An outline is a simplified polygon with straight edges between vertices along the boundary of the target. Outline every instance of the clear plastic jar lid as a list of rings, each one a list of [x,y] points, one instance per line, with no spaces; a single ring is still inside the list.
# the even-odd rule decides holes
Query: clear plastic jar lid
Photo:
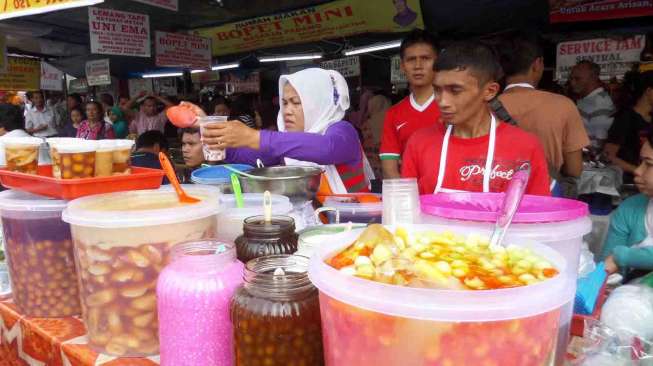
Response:
[[[381,195],[377,194],[371,194],[353,194],[333,196],[329,196],[325,199],[324,204],[325,207],[331,207],[341,212],[356,214],[356,213],[363,214],[382,214],[383,210],[383,204],[381,201]],[[358,196],[374,196],[378,198],[379,202],[356,202]]]
[[[16,190],[8,190],[0,193],[0,210],[24,211],[45,212],[55,212],[64,210],[67,204],[67,201],[54,199],[47,197],[32,194]]]
[[[24,146],[28,147],[39,146],[45,141],[43,139],[35,137],[6,137],[2,139],[1,138],[0,143],[6,146]]]

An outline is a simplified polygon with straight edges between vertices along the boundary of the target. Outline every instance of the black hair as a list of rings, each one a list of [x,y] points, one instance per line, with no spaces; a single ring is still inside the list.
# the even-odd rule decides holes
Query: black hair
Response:
[[[637,71],[629,71],[624,76],[621,92],[621,96],[618,102],[618,109],[621,110],[633,108],[639,100],[649,88],[653,88],[653,71],[648,71],[641,73]]]
[[[100,95],[100,99],[101,103],[102,103],[109,106],[113,106],[115,105],[113,96],[112,95],[107,93],[104,93]]]
[[[578,62],[577,62],[576,66],[583,65],[585,65],[589,67],[592,74],[596,79],[600,78],[601,69],[599,65],[594,62],[590,60],[582,60]]]
[[[431,46],[437,55],[439,49],[437,40],[432,34],[426,31],[416,28],[406,35],[403,39],[401,43],[399,52],[402,59],[403,59],[406,49],[417,44],[425,44]]]
[[[90,103],[91,104],[95,105],[98,110],[101,119],[104,114],[104,109],[101,103],[97,101],[88,101],[85,106],[87,107]]]
[[[506,76],[512,76],[526,73],[536,59],[543,57],[543,53],[538,41],[535,37],[528,37],[521,35],[502,40],[498,49],[500,63]]]
[[[32,101],[33,96],[36,94],[40,94],[41,96],[44,100],[45,102],[45,94],[43,90],[37,90],[33,91],[30,91],[26,93],[27,98],[31,101]]]
[[[647,139],[648,143],[653,147],[653,128],[649,128],[648,130]]]
[[[168,142],[164,135],[160,131],[156,130],[151,130],[143,133],[137,138],[135,145],[136,150],[143,148],[150,148],[158,144],[161,150],[168,150]]]
[[[156,104],[157,100],[155,97],[151,96],[147,96],[147,97],[143,99],[142,103],[144,103],[149,100],[151,100],[155,102]]]
[[[188,127],[180,130],[180,136],[183,137],[183,134],[200,134],[200,129],[195,127]]]
[[[239,94],[233,99],[229,106],[232,116],[237,116],[248,115],[253,116],[254,114],[253,98],[247,94]]]
[[[442,50],[434,66],[435,71],[448,71],[453,70],[458,71],[469,70],[478,80],[480,85],[489,82],[498,82],[502,79],[503,71],[494,51],[489,45],[476,41],[461,41],[453,43]]]
[[[80,94],[76,93],[72,93],[67,96],[68,98],[72,98],[76,101],[78,105],[81,105],[82,103],[82,98]]]
[[[82,120],[86,120],[87,119],[85,111],[80,107],[79,106],[72,108],[69,113],[69,118],[73,111],[78,111],[82,116]]]

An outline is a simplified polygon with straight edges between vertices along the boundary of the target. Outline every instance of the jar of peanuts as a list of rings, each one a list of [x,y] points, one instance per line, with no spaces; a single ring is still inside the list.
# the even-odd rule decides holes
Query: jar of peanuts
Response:
[[[320,313],[317,290],[311,283],[307,275],[308,261],[307,257],[288,255],[275,255],[254,259],[246,264],[243,286],[238,289],[231,303],[231,320],[234,327],[236,358],[236,366],[258,365],[275,366],[298,365],[315,366],[324,365]]]

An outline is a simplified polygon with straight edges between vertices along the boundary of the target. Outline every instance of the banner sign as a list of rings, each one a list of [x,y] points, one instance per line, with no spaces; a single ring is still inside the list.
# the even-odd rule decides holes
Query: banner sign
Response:
[[[97,60],[87,61],[85,66],[86,72],[86,76],[87,82],[89,86],[109,85],[111,84],[110,65],[110,59],[101,59]]]
[[[229,95],[236,93],[260,93],[260,88],[261,84],[259,72],[254,72],[249,74],[246,78],[242,79],[232,73],[225,73],[224,77],[220,79],[225,81],[226,94]]]
[[[91,52],[97,54],[102,54],[145,57],[151,57],[150,46],[150,35],[149,16],[143,14],[133,13],[109,9],[89,7],[89,27],[91,48]]]
[[[40,82],[41,68],[39,60],[26,58],[8,57],[7,71],[0,74],[0,90],[11,91],[29,91],[38,90],[40,87]]]
[[[143,92],[148,93],[153,93],[153,88],[152,79],[142,79],[129,79],[128,82],[129,92],[130,98],[135,98],[142,94]]]
[[[356,77],[361,75],[360,60],[359,56],[353,56],[349,57],[343,58],[338,59],[325,61],[320,63],[320,67],[324,69],[333,70],[338,71],[344,77]]]
[[[633,63],[639,62],[641,53],[646,44],[645,35],[637,35],[632,37],[623,39],[613,39],[603,38],[575,41],[571,41],[559,43],[557,47],[556,66],[556,79],[560,81],[567,80],[572,67],[582,60],[589,60],[601,66],[601,79],[608,79],[615,77],[621,77],[632,68]]]
[[[211,39],[189,35],[156,31],[155,34],[156,65],[163,67],[182,67],[195,69],[208,70],[211,66]]]
[[[0,20],[16,17],[38,14],[47,12],[97,4],[102,2],[105,0],[0,0]]]
[[[590,21],[594,20],[611,19],[648,16],[653,15],[653,1],[649,0],[549,0],[550,6],[550,19],[551,23],[560,22]]]
[[[41,66],[40,87],[42,90],[59,91],[63,91],[63,81],[64,73],[53,66],[45,62],[41,62]]]
[[[322,5],[255,18],[216,27],[198,29],[193,32],[197,35],[212,38],[213,55],[222,55],[298,43],[303,43],[364,33],[377,33],[405,32],[415,28],[424,28],[419,0],[394,1],[344,0],[337,0]]]
[[[89,87],[86,78],[78,78],[76,79],[70,80],[69,84],[68,85],[68,93],[87,93],[89,89]]]
[[[178,96],[177,83],[177,78],[172,77],[170,78],[157,78],[153,79],[154,92],[160,95],[171,96]]]
[[[401,64],[401,60],[400,55],[396,55],[391,58],[391,84],[402,84],[407,83],[407,79],[400,66]]]
[[[165,9],[174,11],[178,11],[179,6],[178,5],[178,0],[134,0],[134,1],[145,4]]]

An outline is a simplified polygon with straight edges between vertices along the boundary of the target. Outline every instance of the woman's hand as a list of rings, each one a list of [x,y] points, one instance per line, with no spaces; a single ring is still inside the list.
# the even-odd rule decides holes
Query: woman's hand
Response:
[[[207,144],[211,150],[230,148],[234,148],[245,147],[253,149],[260,149],[260,132],[247,126],[240,121],[234,120],[235,121],[220,122],[212,123],[204,126],[202,137],[203,142]]]
[[[608,274],[612,274],[618,272],[619,270],[618,266],[615,261],[613,255],[609,255],[604,261],[605,269]]]

